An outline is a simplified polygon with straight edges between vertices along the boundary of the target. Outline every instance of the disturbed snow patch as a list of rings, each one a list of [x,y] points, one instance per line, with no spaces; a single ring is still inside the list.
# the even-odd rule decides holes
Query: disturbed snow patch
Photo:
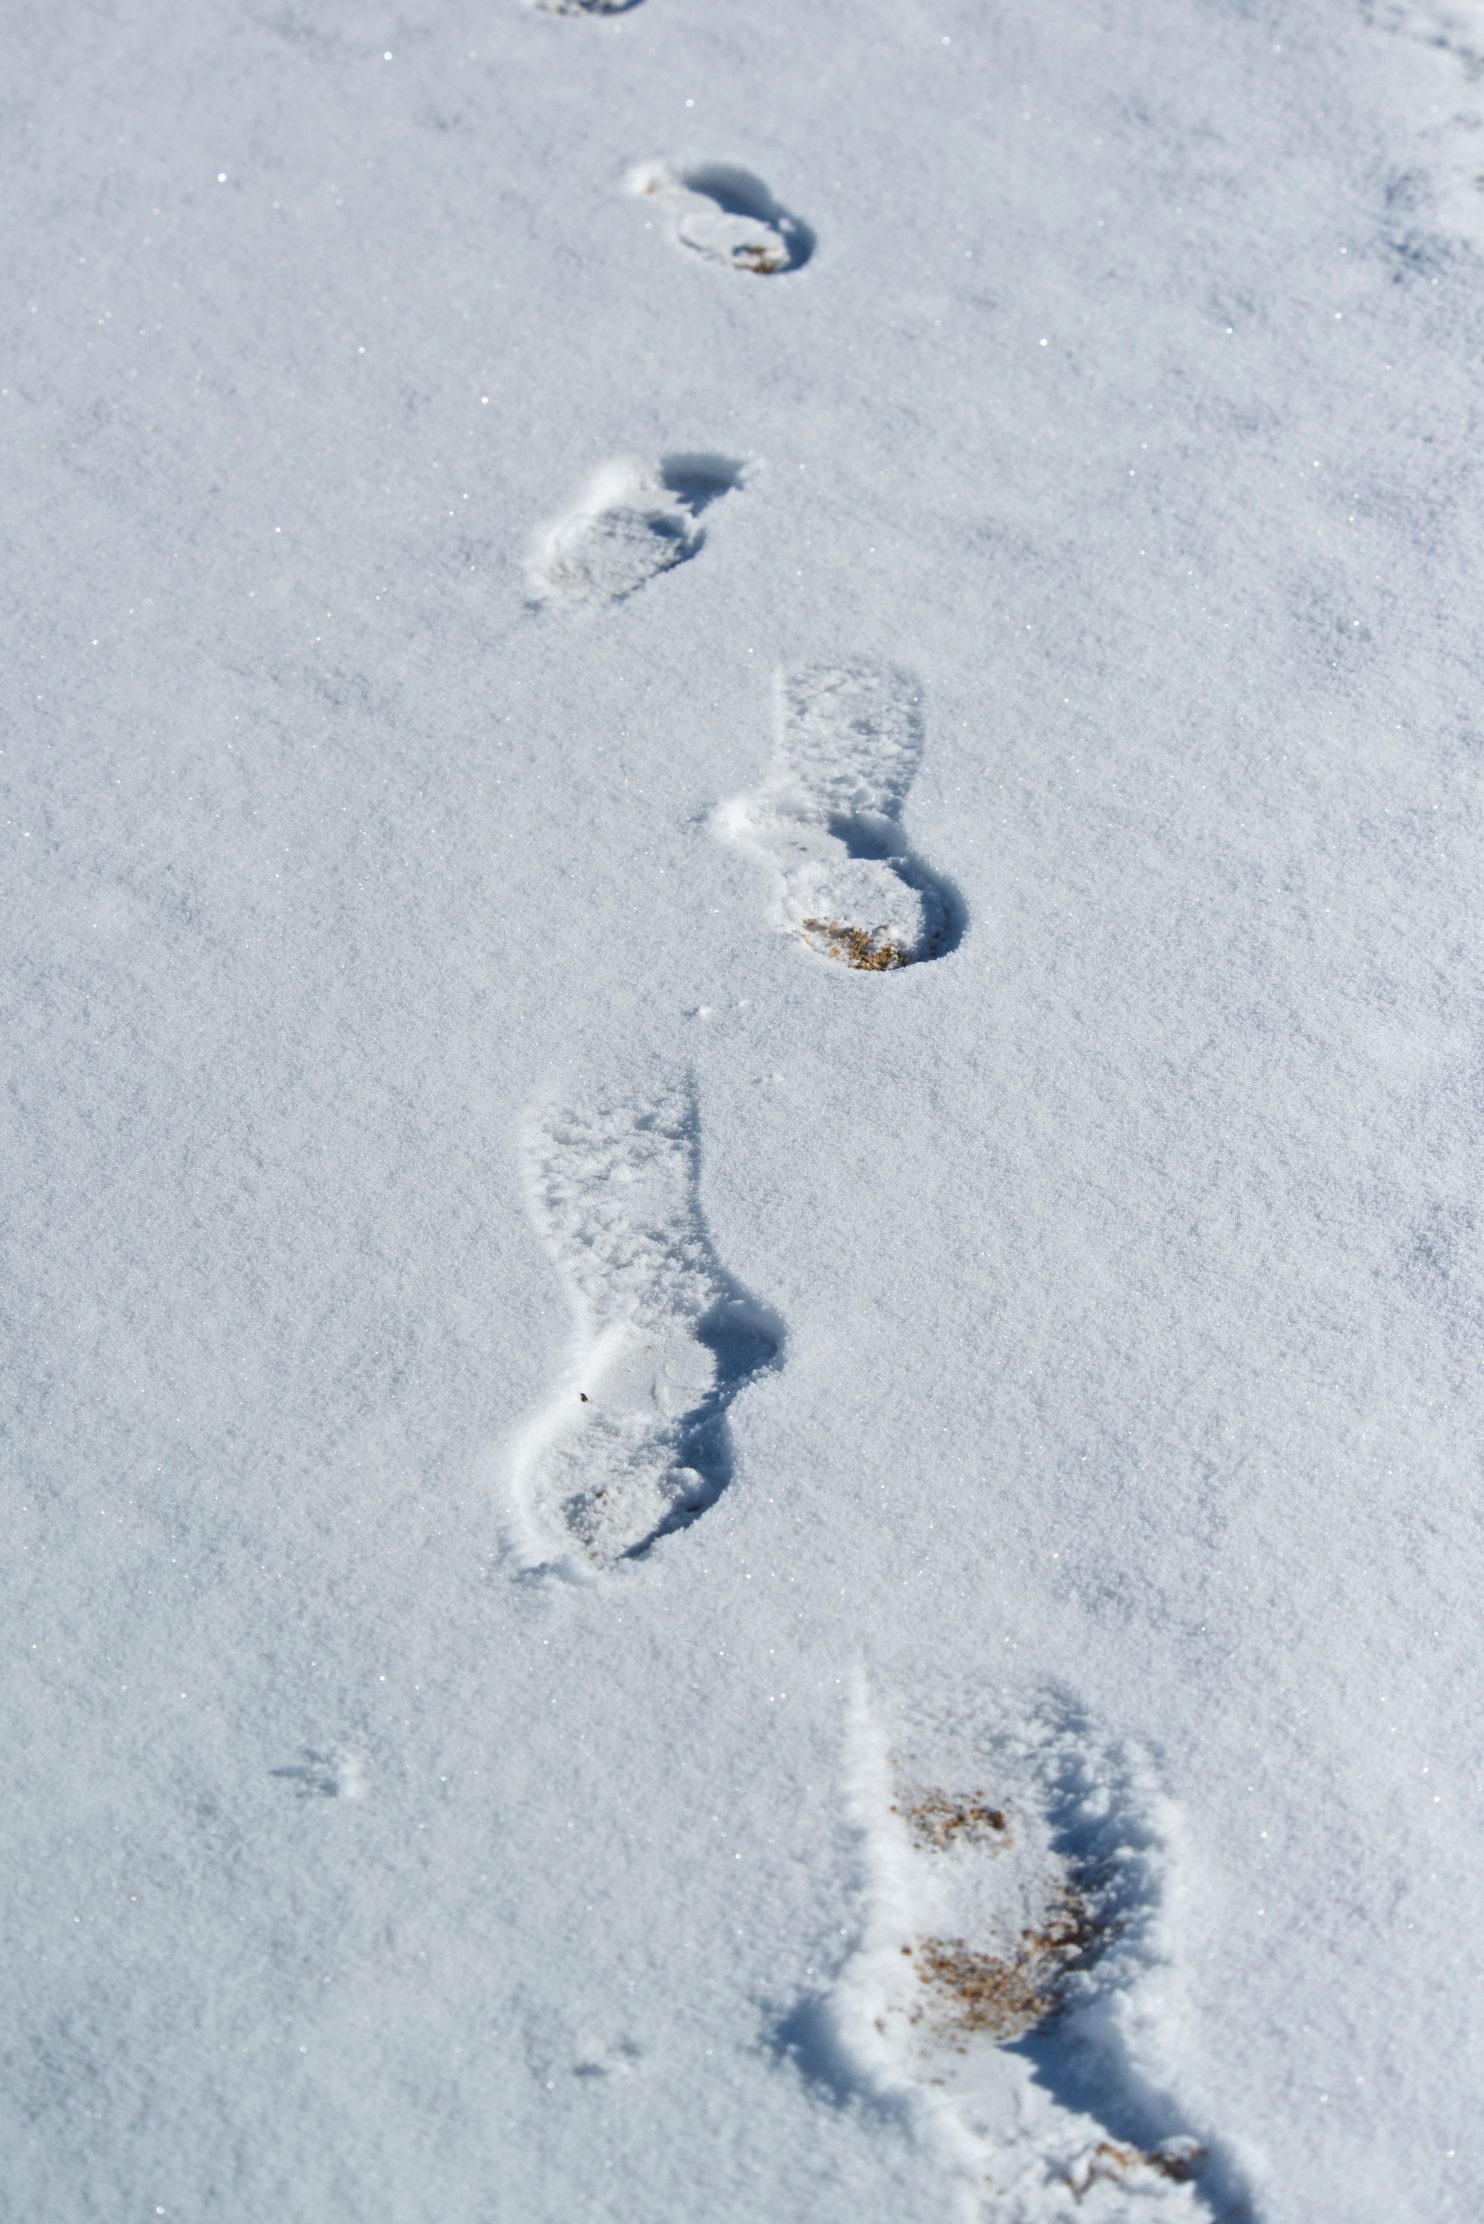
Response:
[[[357,1754],[345,1748],[324,1749],[306,1746],[301,1748],[299,1761],[274,1767],[270,1775],[293,1786],[297,1797],[302,1799],[337,1798],[358,1801],[366,1796],[365,1766]]]
[[[921,687],[912,673],[890,666],[850,661],[797,668],[779,674],[778,735],[772,767],[757,789],[720,807],[715,820],[718,831],[768,861],[777,875],[776,914],[780,926],[822,954],[862,971],[884,972],[944,954],[956,945],[962,930],[961,908],[950,886],[910,852],[898,818],[922,751]]]
[[[974,1701],[888,1713],[861,1680],[852,1711],[849,1794],[863,1853],[863,1914],[856,1946],[830,1996],[794,2018],[791,2035],[803,2064],[867,2097],[900,2103],[958,2184],[964,2216],[1014,2224],[1119,2223],[1133,2212],[1194,2223],[1251,2214],[1229,2162],[1191,2131],[1166,2096],[1166,2069],[1181,2051],[1170,2017],[1175,1962],[1167,1907],[1177,1818],[1141,1755],[1103,1740],[1077,1711],[1047,1702],[987,1735]]]
[[[727,165],[701,165],[682,170],[651,161],[633,169],[626,180],[632,194],[658,199],[668,212],[676,243],[706,260],[729,269],[760,275],[778,275],[802,267],[813,253],[814,239],[810,229],[778,203],[761,180],[747,170]]]
[[[700,513],[742,482],[739,464],[718,456],[688,455],[669,457],[654,467],[632,458],[615,459],[597,470],[573,506],[539,532],[529,559],[529,584],[534,597],[573,603],[605,603],[623,599],[658,574],[691,558],[705,542]]]
[[[601,1093],[544,1111],[527,1132],[526,1152],[532,1210],[569,1285],[579,1321],[573,1351],[551,1403],[524,1432],[512,1465],[512,1497],[519,1554],[528,1566],[563,1559],[600,1565],[643,1553],[662,1535],[688,1525],[722,1493],[734,1468],[726,1412],[741,1386],[778,1358],[781,1326],[721,1270],[707,1234],[698,1197],[699,1129],[690,1082],[668,1081],[639,1094]]]
[[[1402,112],[1409,127],[1407,165],[1388,180],[1386,232],[1390,250],[1406,267],[1428,269],[1440,241],[1429,240],[1429,232],[1468,240],[1477,248],[1484,245],[1484,175],[1480,134],[1484,129],[1484,17],[1475,0],[1361,0],[1368,24],[1395,39],[1384,82],[1388,101]]]

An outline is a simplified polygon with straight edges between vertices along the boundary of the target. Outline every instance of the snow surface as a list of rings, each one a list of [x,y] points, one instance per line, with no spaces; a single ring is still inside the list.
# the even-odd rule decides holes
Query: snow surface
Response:
[[[9,1644],[0,2207],[15,2218],[386,2224],[860,2224],[860,2219],[1230,2217],[1266,2224],[1476,2224],[1481,2211],[1480,1331],[1480,345],[1484,316],[1484,12],[1475,0],[651,0],[614,10],[490,0],[113,0],[64,12],[20,0],[6,14],[6,787]],[[868,973],[811,948],[725,816],[788,764],[788,674],[910,673],[921,749],[901,823],[963,931],[933,962]],[[922,2022],[887,1949],[1010,1956],[1066,1888],[1103,1930],[1076,1967],[1039,1948],[1064,2012],[1024,2033]],[[634,1517],[583,1524],[580,1397],[622,1388],[588,1429]],[[1004,1812],[942,1842],[901,1823],[901,1786],[932,1816]],[[1137,2160],[1165,2140],[1208,2157],[1189,2183]]]

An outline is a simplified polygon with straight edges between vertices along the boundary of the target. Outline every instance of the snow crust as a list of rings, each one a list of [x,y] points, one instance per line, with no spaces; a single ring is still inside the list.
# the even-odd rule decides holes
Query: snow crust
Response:
[[[7,1724],[0,2209],[19,2218],[298,2224],[859,2224],[863,2217],[1249,2217],[1261,2224],[1475,2224],[1484,2201],[1479,2125],[1480,872],[1484,26],[1473,0],[836,0],[529,6],[522,0],[129,0],[69,17],[21,0],[7,14],[5,691]],[[1066,1880],[1122,1931],[1042,1961],[1058,2012],[1016,2031],[911,2020],[938,1985],[899,1974],[925,1936],[930,1970],[1014,1963]],[[822,671],[887,689],[824,723],[845,788],[796,781]],[[824,902],[913,959],[870,971],[806,928]]]

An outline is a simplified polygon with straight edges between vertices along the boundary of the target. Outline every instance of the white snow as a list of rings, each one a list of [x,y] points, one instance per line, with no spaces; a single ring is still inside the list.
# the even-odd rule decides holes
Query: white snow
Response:
[[[1479,2047],[1480,878],[1484,14],[1474,0],[749,0],[541,6],[518,0],[132,0],[68,15],[20,0],[6,21],[5,666],[8,1656],[0,2212],[54,2224],[164,2217],[182,2224],[828,2224],[991,2216],[1477,2224]],[[1030,1970],[1059,2011],[1018,2029],[953,2023],[957,1947],[971,1970]],[[863,971],[825,916],[914,958]],[[1069,1892],[1093,1910],[1085,1953],[1054,1927]]]

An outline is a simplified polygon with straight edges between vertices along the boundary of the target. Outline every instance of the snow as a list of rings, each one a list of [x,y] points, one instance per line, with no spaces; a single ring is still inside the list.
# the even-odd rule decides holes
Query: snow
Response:
[[[27,0],[8,22],[6,741],[9,1275],[4,2206],[25,2218],[850,2224],[863,2217],[1243,2217],[1265,2224],[1472,2224],[1479,2212],[1478,1199],[1480,73],[1484,17],[1469,3],[822,0],[551,9],[506,0],[122,2],[67,26]],[[1090,1902],[1088,1950],[1035,1963],[1063,2011],[1021,2034],[916,2021],[901,1948],[945,1937],[1001,1974],[1065,1887]],[[789,898],[792,838],[847,928],[887,925],[925,962],[862,971]],[[904,1792],[1006,1817],[938,1844],[891,1814]],[[873,750],[896,732],[903,776],[871,789]],[[1137,2157],[1207,2150],[1190,2180]],[[589,1519],[600,1470],[626,1511]]]

